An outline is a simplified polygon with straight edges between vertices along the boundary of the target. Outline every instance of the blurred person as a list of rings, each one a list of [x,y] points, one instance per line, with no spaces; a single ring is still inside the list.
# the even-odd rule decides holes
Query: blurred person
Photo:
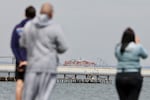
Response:
[[[35,18],[31,21],[27,23],[24,29],[24,32],[21,37],[20,41],[20,45],[26,48],[27,52],[28,65],[26,71],[25,78],[24,91],[23,100],[49,100],[50,95],[56,83],[56,69],[58,65],[59,60],[58,58],[58,54],[60,54],[64,53],[67,49],[66,42],[65,43],[63,32],[59,24],[55,23],[55,21],[53,19],[53,8],[51,4],[49,3],[44,3],[41,8],[40,15]]]
[[[149,57],[148,56],[147,52],[140,42],[140,40],[137,36],[136,37],[134,32],[131,28],[127,28],[124,32],[122,38],[121,43],[116,45],[115,51],[115,55],[118,61],[117,71],[116,80],[116,87],[120,100],[138,100],[142,85],[143,81],[143,76],[141,75],[141,71],[140,58],[146,59],[145,58]]]
[[[23,30],[22,30],[26,23],[30,20],[34,18],[36,14],[36,11],[34,7],[32,6],[28,6],[25,10],[25,17],[27,17],[23,20],[17,25],[15,27],[12,34],[11,43],[11,48],[14,55],[16,59],[16,69],[15,73],[16,83],[16,100],[21,100],[22,96],[24,76],[25,72],[25,67],[27,63],[26,60],[26,50],[22,48],[20,48],[19,44],[20,34],[21,34]]]

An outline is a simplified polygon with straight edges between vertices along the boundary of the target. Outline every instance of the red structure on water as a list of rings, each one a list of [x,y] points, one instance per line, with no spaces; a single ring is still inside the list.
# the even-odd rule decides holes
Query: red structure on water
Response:
[[[92,67],[96,66],[96,63],[91,61],[83,60],[69,60],[64,62],[64,66],[88,66]]]

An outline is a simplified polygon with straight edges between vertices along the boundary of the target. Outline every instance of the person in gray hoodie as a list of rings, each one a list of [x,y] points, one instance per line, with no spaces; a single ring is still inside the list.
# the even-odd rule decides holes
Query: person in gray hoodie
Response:
[[[58,65],[59,60],[58,58],[58,54],[62,54],[63,53],[67,50],[67,46],[64,37],[63,32],[60,25],[54,22],[52,18],[53,18],[53,8],[51,4],[47,3],[44,3],[41,9],[40,15],[35,18],[31,21],[27,23],[24,29],[24,33],[22,35],[20,40],[20,44],[21,46],[26,48],[27,50],[27,60],[28,62],[26,70],[25,80],[24,87],[24,91],[23,100],[49,100],[50,95],[55,85],[56,81],[56,69]]]
[[[121,43],[116,46],[115,51],[115,55],[118,61],[117,71],[116,80],[116,87],[120,100],[138,100],[139,96],[143,81],[143,76],[141,75],[141,71],[140,58],[144,58],[143,59],[147,58],[148,55],[147,52],[144,47],[140,44],[139,39],[135,37],[135,33],[134,32],[131,28],[127,28],[124,32],[122,38]]]

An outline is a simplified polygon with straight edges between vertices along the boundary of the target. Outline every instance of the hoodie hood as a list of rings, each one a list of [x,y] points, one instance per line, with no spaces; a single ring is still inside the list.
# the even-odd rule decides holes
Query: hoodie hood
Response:
[[[34,23],[36,27],[45,27],[53,23],[54,22],[50,19],[49,19],[47,15],[43,14],[40,15],[38,15],[35,19],[34,17],[33,23]]]
[[[129,43],[125,50],[127,51],[131,51],[136,48],[137,48],[138,45],[133,42],[132,42],[130,43]]]
[[[137,44],[133,42],[129,43],[125,49],[125,51],[129,52],[133,51],[133,50],[138,48],[140,45],[141,44]],[[121,45],[122,44],[117,44],[116,47],[116,49],[120,50],[119,51],[120,53]]]

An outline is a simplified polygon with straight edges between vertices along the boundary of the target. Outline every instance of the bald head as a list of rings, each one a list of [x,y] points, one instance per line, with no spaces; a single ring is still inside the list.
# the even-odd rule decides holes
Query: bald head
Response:
[[[47,16],[50,18],[54,17],[53,16],[53,8],[52,4],[48,3],[44,3],[41,8],[41,9],[40,13],[43,14],[49,15]]]

